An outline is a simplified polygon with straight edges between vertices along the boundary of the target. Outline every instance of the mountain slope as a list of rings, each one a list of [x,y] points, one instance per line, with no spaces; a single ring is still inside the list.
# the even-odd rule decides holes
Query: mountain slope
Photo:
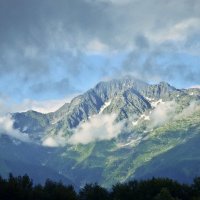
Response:
[[[200,136],[196,135],[195,137],[184,143],[156,157],[149,162],[147,163],[143,166],[137,169],[135,173],[135,178],[148,178],[154,176],[160,177],[163,176],[170,177],[179,181],[191,183],[192,180],[191,177],[196,177],[200,175],[200,163],[199,148]]]
[[[36,145],[34,144],[30,144],[22,143],[16,140],[11,140],[6,136],[2,136],[0,140],[0,175],[6,178],[7,177],[9,173],[11,173],[16,176],[20,175],[27,174],[31,177],[30,178],[34,179],[34,183],[39,183],[44,184],[47,178],[57,181],[61,181],[66,184],[70,184],[75,186],[76,188],[76,184],[72,181],[66,177],[60,174],[59,173],[59,172],[54,169],[50,167],[45,165],[44,160],[52,153],[53,155],[54,150],[52,149],[45,149],[41,146]]]
[[[191,151],[188,154],[190,160],[184,159],[191,142],[199,137],[200,129],[200,89],[177,89],[167,83],[163,82],[156,84],[148,84],[139,80],[129,77],[124,78],[112,80],[107,82],[101,82],[85,93],[76,97],[69,103],[64,104],[60,109],[52,113],[44,114],[33,111],[11,114],[14,121],[14,127],[26,133],[30,136],[32,143],[26,144],[27,152],[31,149],[35,142],[41,147],[37,155],[41,153],[39,161],[33,160],[28,164],[44,166],[50,169],[80,186],[88,182],[98,182],[104,186],[108,187],[117,182],[123,182],[133,178],[141,178],[155,175],[162,176],[168,176],[186,181],[190,181],[194,175],[200,175],[197,170],[197,174],[192,173],[192,170],[197,168],[192,163],[199,163],[198,152],[198,148],[194,148],[194,155]],[[181,172],[184,178],[169,173],[170,169]],[[6,172],[7,166],[3,166],[0,170]],[[23,157],[23,152],[18,152],[18,157]],[[55,148],[43,147],[42,145],[52,146]],[[176,159],[173,155],[177,155],[181,159]],[[183,170],[178,170],[181,164]],[[74,143],[70,142],[72,137]]]

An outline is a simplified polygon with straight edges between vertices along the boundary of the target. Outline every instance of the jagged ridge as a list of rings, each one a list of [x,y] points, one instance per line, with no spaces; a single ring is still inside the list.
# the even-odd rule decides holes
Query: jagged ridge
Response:
[[[154,175],[158,175],[169,176],[169,173],[163,172],[163,166],[167,166],[168,172],[172,169],[175,170],[178,163],[184,163],[183,169],[188,166],[186,161],[182,162],[184,158],[180,156],[184,149],[184,145],[191,146],[199,139],[200,125],[200,111],[195,107],[194,112],[190,115],[174,118],[152,128],[148,128],[150,121],[149,117],[159,104],[170,102],[174,102],[178,105],[173,115],[177,115],[189,107],[194,102],[199,103],[200,97],[200,89],[177,89],[167,83],[163,82],[156,84],[149,84],[130,77],[122,79],[117,79],[106,82],[102,82],[98,84],[92,89],[83,94],[76,97],[69,103],[64,104],[60,109],[53,113],[43,114],[33,111],[12,114],[15,121],[14,126],[22,131],[27,132],[34,138],[40,141],[44,135],[53,134],[57,134],[61,129],[66,135],[71,134],[70,130],[75,128],[86,121],[94,115],[118,114],[116,121],[125,120],[126,130],[116,138],[108,141],[93,142],[86,145],[66,145],[65,147],[52,149],[50,155],[48,147],[45,155],[38,161],[61,174],[74,182],[78,185],[82,185],[86,182],[94,182],[96,181],[105,186],[109,186],[119,181],[122,182],[135,177],[148,177]],[[183,170],[178,169],[182,174],[179,176],[170,175],[182,181],[181,176],[184,177],[184,181],[192,180],[194,174]],[[200,164],[200,160],[195,153],[193,157],[190,153],[189,162]],[[179,148],[177,160],[171,156]],[[163,159],[162,164],[158,164],[158,158]],[[155,165],[159,165],[157,169],[158,173],[155,173]],[[199,175],[197,169],[195,175]],[[166,164],[172,161],[170,165]],[[133,117],[135,121],[133,125]]]

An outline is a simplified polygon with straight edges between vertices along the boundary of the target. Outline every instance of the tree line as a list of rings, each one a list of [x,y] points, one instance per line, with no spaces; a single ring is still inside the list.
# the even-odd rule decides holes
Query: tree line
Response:
[[[4,179],[0,176],[0,200],[200,200],[200,177],[194,179],[192,184],[183,184],[171,179],[165,178],[154,178],[147,180],[142,180],[138,181],[136,180],[130,181],[126,183],[121,183],[115,184],[110,190],[104,188],[97,184],[87,184],[77,192],[72,185],[67,186],[60,182],[55,182],[47,179],[44,185],[39,184],[35,185],[28,175],[14,177],[11,173],[8,178]]]

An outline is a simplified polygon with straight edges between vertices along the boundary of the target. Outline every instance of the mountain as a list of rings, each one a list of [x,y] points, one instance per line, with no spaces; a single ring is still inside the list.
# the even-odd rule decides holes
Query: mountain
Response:
[[[171,100],[171,96],[182,92],[163,82],[157,85],[148,85],[147,83],[128,77],[124,79],[114,80],[107,82],[102,82],[96,85],[94,88],[79,96],[74,98],[71,102],[64,105],[58,110],[52,113],[46,114],[47,115],[33,111],[30,111],[22,113],[14,113],[13,117],[15,121],[14,127],[18,129],[23,132],[33,133],[35,132],[39,133],[44,132],[48,129],[55,128],[59,130],[61,126],[66,129],[71,129],[77,127],[80,123],[80,122],[88,120],[90,116],[98,114],[100,112],[104,114],[109,114],[117,111],[119,120],[125,119],[133,115],[139,115],[143,113],[147,110],[151,109],[151,104],[149,101],[150,98],[157,100],[162,98],[164,100]]]
[[[43,174],[43,177],[55,179],[61,178],[71,183],[81,186],[88,182],[97,182],[104,186],[108,187],[117,182],[122,182],[136,178],[143,178],[155,176],[165,176],[177,179],[184,182],[189,182],[196,176],[200,175],[199,167],[200,161],[198,146],[200,139],[200,89],[178,89],[165,82],[161,82],[158,84],[149,84],[131,77],[126,77],[121,79],[116,79],[105,82],[100,82],[93,88],[83,94],[76,97],[69,103],[66,103],[55,112],[44,114],[34,111],[30,111],[12,114],[13,127],[23,133],[28,135],[31,142],[27,143],[11,138],[7,138],[1,137],[0,142],[1,146],[0,161],[1,165],[0,169],[0,173],[5,176],[8,172],[23,173],[32,173],[33,179],[38,179],[39,174]],[[38,168],[38,174],[34,174],[31,168]]]
[[[47,156],[51,154],[51,149],[45,149],[41,146],[31,144],[31,145],[26,143],[22,143],[16,140],[11,140],[5,136],[3,135],[0,140],[0,175],[6,178],[7,177],[9,173],[11,173],[16,176],[24,174],[28,174],[34,181],[35,184],[39,183],[44,184],[47,178],[57,181],[61,181],[66,184],[74,185],[77,188],[76,184],[72,181],[64,176],[63,176],[57,171],[47,166],[43,162]]]

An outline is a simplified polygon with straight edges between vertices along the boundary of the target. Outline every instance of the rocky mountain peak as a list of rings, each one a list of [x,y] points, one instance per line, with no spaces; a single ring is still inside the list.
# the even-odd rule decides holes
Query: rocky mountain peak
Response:
[[[37,113],[33,113],[33,111],[14,115],[15,121],[15,126],[19,129],[22,123],[25,126],[26,119],[31,127],[35,123],[37,127],[35,131],[43,131],[48,128],[57,132],[64,127],[67,129],[72,129],[76,127],[81,123],[88,120],[93,115],[105,114],[118,113],[118,119],[121,120],[129,118],[134,115],[140,115],[145,112],[151,109],[151,104],[150,99],[159,100],[157,99],[172,100],[179,90],[178,90],[169,84],[165,82],[161,82],[158,84],[149,84],[137,79],[130,76],[126,76],[126,77],[98,83],[95,87],[89,90],[83,94],[76,97],[69,103],[67,103],[55,112],[51,113],[45,115]]]

